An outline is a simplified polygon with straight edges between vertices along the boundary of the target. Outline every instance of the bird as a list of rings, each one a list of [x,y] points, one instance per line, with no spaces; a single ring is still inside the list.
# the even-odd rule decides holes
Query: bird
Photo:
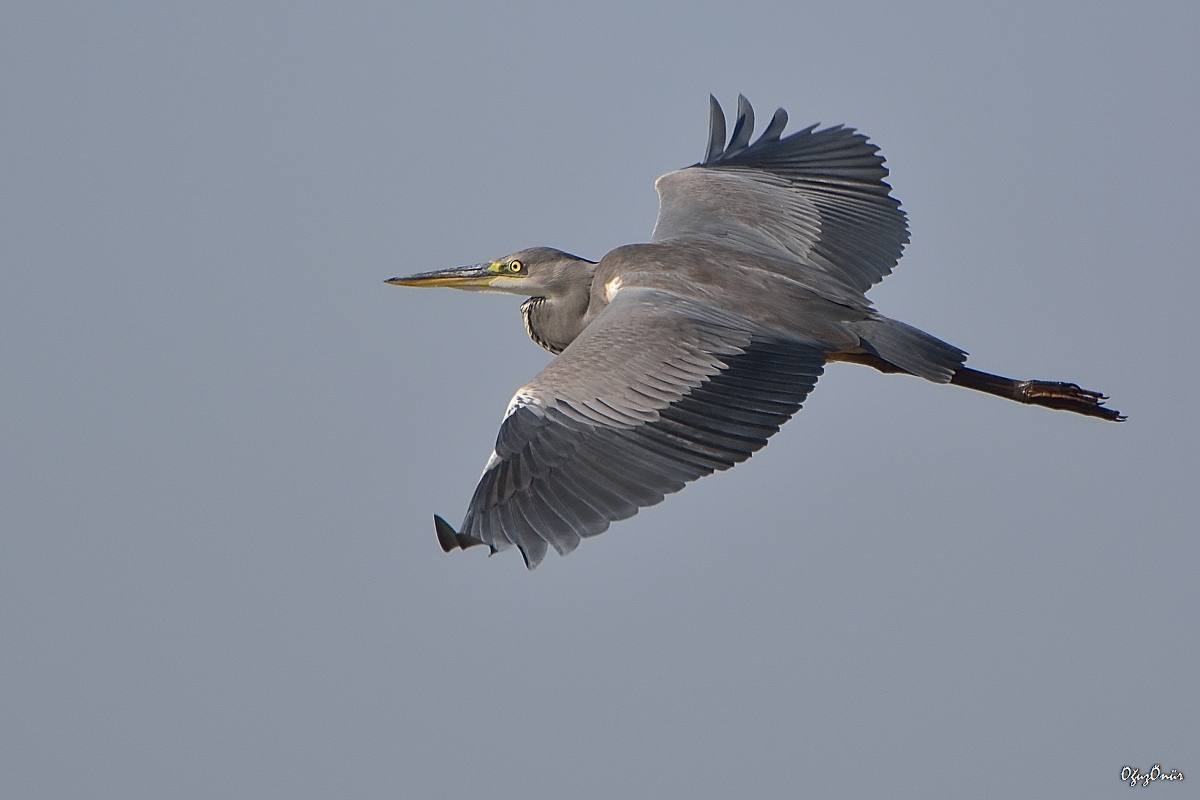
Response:
[[[503,416],[495,445],[458,530],[435,514],[435,532],[443,551],[486,545],[492,554],[516,546],[531,570],[552,550],[565,556],[591,536],[684,488],[687,483],[745,461],[799,410],[829,362],[848,362],[977,390],[1011,400],[1119,422],[1126,417],[1104,405],[1107,396],[1064,381],[1016,380],[966,367],[966,351],[876,311],[864,295],[895,268],[909,239],[907,217],[884,178],[889,174],[878,147],[853,127],[812,125],[784,137],[788,114],[780,108],[753,144],[754,108],[741,94],[729,138],[724,110],[711,94],[709,136],[704,160],[656,179],[660,210],[649,242],[616,247],[596,262],[550,247],[535,247],[478,264],[391,278],[385,283],[410,287],[447,287],[524,295],[520,310],[528,336],[556,357],[515,393]]]

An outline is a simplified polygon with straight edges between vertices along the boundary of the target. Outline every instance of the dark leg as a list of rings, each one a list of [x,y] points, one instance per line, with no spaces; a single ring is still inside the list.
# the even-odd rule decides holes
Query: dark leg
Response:
[[[1127,418],[1116,410],[1105,407],[1102,402],[1108,398],[1100,393],[1084,389],[1073,383],[1031,380],[1020,381],[975,370],[964,366],[957,369],[950,383],[1019,402],[1072,412],[1114,421],[1123,421]],[[867,365],[886,373],[904,372],[905,371],[871,353],[833,353],[826,356],[829,361],[844,361]]]
[[[961,366],[951,379],[951,383],[1020,402],[1092,416],[1114,421],[1123,421],[1127,418],[1116,410],[1105,407],[1102,402],[1108,398],[1101,393],[1084,389],[1073,383],[1032,380],[1020,381],[990,374]]]

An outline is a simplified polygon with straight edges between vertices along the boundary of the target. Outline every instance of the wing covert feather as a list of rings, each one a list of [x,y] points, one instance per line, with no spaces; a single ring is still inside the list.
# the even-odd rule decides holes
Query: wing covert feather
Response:
[[[823,370],[824,356],[817,346],[758,328],[746,320],[724,316],[664,291],[626,288],[571,345],[515,396],[497,436],[495,451],[477,487],[461,529],[461,535],[489,544],[494,552],[516,545],[532,569],[551,547],[562,555],[576,548],[582,538],[595,535],[698,478],[742,462],[761,447],[800,406]]]

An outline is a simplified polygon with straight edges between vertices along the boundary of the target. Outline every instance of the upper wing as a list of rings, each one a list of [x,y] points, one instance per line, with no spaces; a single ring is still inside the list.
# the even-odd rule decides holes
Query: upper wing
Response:
[[[819,347],[762,330],[742,318],[725,315],[664,291],[627,287],[571,345],[514,396],[456,542],[483,541],[494,551],[517,545],[530,569],[540,563],[550,545],[563,555],[577,547],[581,537],[590,536],[683,488],[685,483],[743,461],[762,446],[800,406],[823,370],[824,356]],[[447,549],[455,544],[456,536],[441,522],[438,533]]]
[[[754,122],[753,109],[741,95],[733,135],[725,146],[725,117],[715,97],[711,101],[710,145],[704,162],[662,176],[656,181],[661,203],[652,241],[715,238],[746,250],[786,255],[826,272],[863,293],[893,270],[908,239],[906,219],[884,178],[888,173],[877,147],[852,128],[839,126],[817,131],[815,125],[780,139],[788,117],[780,108],[764,133],[754,144],[749,144]]]

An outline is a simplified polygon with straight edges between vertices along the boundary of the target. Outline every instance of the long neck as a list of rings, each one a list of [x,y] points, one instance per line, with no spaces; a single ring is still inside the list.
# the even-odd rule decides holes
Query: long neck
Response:
[[[535,343],[555,354],[562,352],[583,330],[589,299],[590,287],[559,297],[531,297],[520,306],[527,333]]]

